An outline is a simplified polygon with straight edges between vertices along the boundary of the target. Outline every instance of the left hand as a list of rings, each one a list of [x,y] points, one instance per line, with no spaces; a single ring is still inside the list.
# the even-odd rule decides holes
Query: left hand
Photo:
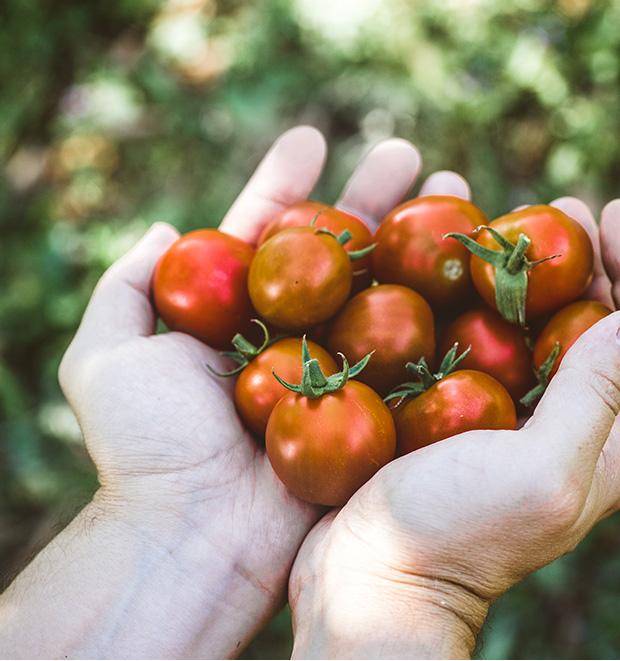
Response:
[[[96,497],[106,514],[114,516],[161,548],[193,548],[192,557],[204,569],[191,578],[193,605],[183,604],[188,629],[196,632],[203,645],[201,654],[215,658],[238,652],[237,642],[247,643],[286,601],[287,576],[300,543],[322,511],[293,497],[276,478],[265,454],[238,419],[233,402],[233,380],[214,377],[205,365],[224,371],[219,353],[186,334],[170,332],[155,335],[155,317],[150,300],[150,283],[156,261],[179,234],[172,228],[158,223],[135,248],[106,272],[95,290],[80,327],[61,364],[59,380],[77,417],[88,449],[97,468],[101,487]],[[269,152],[221,224],[221,230],[254,243],[267,221],[285,207],[308,196],[320,175],[325,157],[325,141],[317,130],[299,126],[285,133]],[[373,224],[405,197],[418,173],[420,161],[414,146],[393,138],[372,149],[351,178],[338,204]],[[225,642],[217,639],[212,630],[203,630],[206,604],[215,601],[241,613],[243,621]],[[222,575],[231,575],[246,587],[234,593],[222,583]]]
[[[620,509],[620,312],[615,312],[587,331],[570,349],[531,418],[520,431],[471,431],[419,449],[386,465],[339,510],[333,510],[316,525],[304,541],[291,573],[289,592],[295,634],[294,658],[466,658],[471,654],[490,603],[529,574],[575,548],[597,521]],[[620,199],[609,204],[603,211],[599,241],[597,228],[587,208],[579,200],[565,198],[554,203],[586,225],[595,242],[597,258],[596,275],[589,294],[605,302],[620,302]]]

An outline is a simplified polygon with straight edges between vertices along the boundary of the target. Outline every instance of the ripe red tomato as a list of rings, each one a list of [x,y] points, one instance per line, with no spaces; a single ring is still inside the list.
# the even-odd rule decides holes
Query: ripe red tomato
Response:
[[[291,331],[307,329],[328,320],[339,310],[350,294],[353,272],[350,258],[347,252],[333,235],[308,227],[298,227],[281,231],[259,247],[250,266],[248,276],[248,288],[251,300],[259,314],[263,319],[281,329]]]
[[[532,353],[528,345],[525,331],[520,327],[507,321],[496,311],[488,307],[480,306],[467,311],[460,315],[449,324],[442,333],[438,351],[439,355],[445,355],[456,342],[462,349],[471,348],[460,364],[460,368],[481,371],[493,376],[507,389],[516,402],[536,384],[532,366]]]
[[[525,301],[526,320],[533,320],[558,309],[582,295],[590,284],[593,273],[593,248],[588,234],[580,224],[557,208],[545,205],[536,205],[509,213],[491,222],[490,226],[501,233],[510,243],[517,244],[520,233],[532,240],[525,252],[525,257],[532,262],[555,255],[558,255],[533,267],[527,274],[527,293]],[[477,290],[490,306],[497,309],[495,289],[495,267],[478,256],[471,255],[471,274]],[[499,244],[487,231],[482,230],[477,240],[480,245],[495,250],[499,249]]]
[[[176,240],[161,257],[156,266],[152,286],[153,301],[158,314],[168,329],[187,333],[215,348],[223,349],[228,347],[235,333],[250,331],[250,321],[255,315],[247,290],[248,269],[254,255],[253,247],[238,238],[216,229],[201,229],[189,233]]]
[[[448,232],[457,232],[470,235],[477,226],[488,224],[489,220],[481,210],[468,200],[448,195],[430,195],[416,198],[398,206],[383,219],[375,234],[376,247],[370,255],[372,272],[379,282],[405,285],[419,292],[435,310],[453,309],[455,305],[460,305],[473,295],[474,289],[470,274],[470,254],[466,247],[453,238],[443,238]]]
[[[407,380],[409,375],[405,367],[408,361],[417,362],[422,356],[432,366],[435,353],[434,318],[431,308],[422,296],[410,288],[394,284],[385,284],[371,287],[353,296],[343,307],[331,322],[327,337],[327,348],[333,356],[342,353],[353,362],[361,360],[365,355],[374,352],[369,363],[356,379],[365,383],[383,396],[396,386]]]
[[[407,398],[391,409],[395,421],[397,440],[396,456],[401,456],[417,449],[466,431],[486,429],[516,429],[517,422],[515,405],[507,390],[495,379],[489,375],[475,370],[459,370],[447,375],[417,397]]]
[[[548,375],[550,379],[557,371],[562,359],[568,350],[578,338],[582,334],[597,322],[612,312],[609,308],[600,302],[588,300],[581,300],[569,304],[555,313],[544,327],[537,339],[534,347],[533,358],[535,370],[539,370],[554,349],[556,342],[560,343],[559,353]]]
[[[302,339],[290,337],[277,340],[271,344],[256,357],[240,372],[235,385],[235,401],[238,412],[247,427],[261,437],[264,437],[267,421],[272,410],[281,397],[290,392],[278,382],[272,372],[272,368],[285,381],[296,383],[302,381],[303,365],[300,358],[302,354]],[[338,365],[327,351],[312,341],[307,341],[307,347],[313,358],[317,359],[321,368],[325,373],[332,374],[338,371]]]
[[[389,409],[379,396],[365,384],[351,379],[340,390],[312,399],[298,393],[290,392],[278,401],[269,418],[266,433],[266,451],[275,473],[287,488],[298,497],[309,502],[329,506],[341,506],[383,466],[394,458],[395,446],[395,428]]]
[[[347,229],[353,237],[342,246],[349,252],[361,250],[370,246],[373,242],[373,234],[366,224],[359,218],[353,215],[329,205],[317,201],[307,200],[292,204],[271,220],[260,235],[257,245],[260,246],[270,238],[285,229],[296,227],[308,227],[315,216],[314,228],[326,228],[338,236]],[[370,271],[370,255],[358,259],[353,266],[353,276],[352,291],[354,293],[370,285],[372,281],[372,275]]]

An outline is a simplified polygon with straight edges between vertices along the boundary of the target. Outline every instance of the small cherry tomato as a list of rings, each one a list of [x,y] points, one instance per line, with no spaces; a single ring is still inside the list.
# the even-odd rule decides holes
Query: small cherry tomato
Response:
[[[405,366],[408,361],[416,361],[423,357],[432,365],[435,356],[434,317],[430,306],[420,294],[405,286],[393,284],[385,284],[371,287],[353,296],[333,319],[328,330],[326,347],[333,356],[342,353],[355,362],[374,351],[372,358],[364,370],[355,378],[370,386],[383,396],[406,379],[408,375]]]
[[[417,449],[466,431],[489,429],[515,429],[517,421],[515,405],[507,390],[494,378],[482,372],[464,369],[453,372],[442,378],[427,390],[418,396],[405,399],[391,409],[395,421],[397,440],[396,456],[401,456]]]
[[[162,256],[156,266],[153,279],[152,290],[154,305],[158,314],[168,329],[187,333],[215,348],[222,349],[228,346],[236,332],[250,331],[250,321],[255,315],[247,289],[248,269],[254,255],[253,247],[238,238],[216,229],[200,229],[182,236],[174,242]]]
[[[307,200],[292,204],[271,220],[260,235],[257,245],[261,245],[267,240],[284,229],[295,227],[308,227],[313,219],[315,228],[326,228],[338,236],[347,229],[353,237],[348,241],[342,246],[348,251],[357,251],[369,247],[373,242],[373,234],[369,228],[360,218],[335,207],[311,200]],[[370,271],[370,254],[358,260],[353,266],[353,274],[352,293],[356,293],[369,286],[372,281],[372,275]]]
[[[460,315],[449,324],[442,333],[438,351],[439,355],[445,355],[456,342],[462,348],[472,347],[460,364],[461,368],[484,372],[494,377],[507,389],[516,402],[536,384],[532,366],[532,353],[528,345],[525,331],[518,326],[507,321],[496,311],[488,307],[480,306],[467,311]]]
[[[273,376],[272,369],[284,380],[291,382],[298,382],[302,379],[303,365],[300,357],[302,353],[302,338],[287,337],[275,341],[260,353],[240,372],[235,385],[235,401],[238,412],[245,424],[260,437],[264,437],[267,421],[272,410],[281,397],[290,392]],[[317,361],[324,372],[332,374],[338,371],[338,365],[327,351],[312,341],[307,341],[307,346],[310,353]]]
[[[278,328],[288,331],[304,330],[328,320],[337,312],[347,299],[351,289],[353,274],[350,256],[334,235],[308,227],[298,227],[285,230],[275,235],[260,246],[250,265],[248,276],[248,289],[252,303],[261,317]]]
[[[477,226],[488,224],[489,220],[481,210],[468,200],[448,195],[429,195],[416,198],[398,206],[383,219],[375,234],[376,247],[370,255],[372,272],[379,282],[405,285],[419,292],[435,310],[453,309],[455,305],[460,305],[473,295],[474,289],[470,274],[470,254],[466,247],[453,238],[443,238],[448,232],[471,234]]]
[[[547,377],[550,378],[556,373],[565,354],[578,338],[582,334],[597,322],[612,312],[609,308],[600,302],[589,300],[580,300],[569,304],[556,312],[549,320],[538,337],[534,346],[533,358],[535,370],[539,370],[554,349],[556,342],[559,343],[559,352]]]
[[[526,271],[525,320],[530,321],[552,312],[581,296],[590,284],[593,274],[593,247],[588,234],[578,222],[557,208],[545,205],[535,205],[512,212],[492,221],[489,225],[517,248],[517,253],[523,246],[525,259],[534,265]],[[485,301],[497,310],[496,291],[496,267],[478,256],[471,255],[471,273],[475,286]],[[497,251],[501,246],[489,231],[482,230],[477,240],[479,246]],[[517,259],[507,261],[505,272],[509,273],[513,266],[518,269]],[[520,235],[527,237],[531,242],[526,246]],[[509,296],[514,299],[514,292]]]
[[[300,498],[312,503],[329,506],[341,506],[383,466],[394,458],[395,446],[395,430],[393,420],[386,404],[371,388],[356,380],[350,380],[339,390],[311,399],[299,393],[290,392],[278,401],[269,418],[266,433],[266,451],[276,475],[290,491]]]

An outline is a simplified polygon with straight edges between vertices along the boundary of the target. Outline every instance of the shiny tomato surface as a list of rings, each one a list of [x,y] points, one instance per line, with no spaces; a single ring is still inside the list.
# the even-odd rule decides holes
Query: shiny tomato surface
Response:
[[[393,284],[385,284],[371,287],[357,294],[349,300],[332,321],[327,333],[327,348],[333,356],[343,353],[352,364],[360,360],[369,353],[374,352],[365,368],[356,378],[370,386],[383,396],[396,386],[411,379],[405,366],[408,361],[418,362],[423,356],[431,367],[435,354],[435,335],[434,316],[430,306],[420,294],[405,286]]]
[[[435,310],[444,310],[462,304],[473,295],[474,289],[470,274],[470,252],[454,238],[443,238],[449,231],[470,235],[475,228],[488,223],[489,219],[481,210],[468,200],[448,195],[429,195],[419,197],[402,204],[389,213],[381,222],[375,234],[376,247],[371,254],[371,268],[376,279],[382,283],[394,283],[407,286],[419,292]]]
[[[266,433],[266,451],[275,473],[287,488],[298,497],[312,503],[329,506],[341,506],[383,466],[393,459],[396,447],[394,422],[386,404],[370,387],[351,379],[341,390],[313,399],[291,392],[278,401],[269,418]]]
[[[260,437],[264,437],[267,421],[272,410],[281,397],[290,392],[287,388],[279,383],[271,371],[274,370],[278,376],[289,383],[300,384],[303,371],[301,338],[290,337],[276,340],[248,364],[238,376],[235,386],[235,402],[239,415],[247,426]],[[337,373],[340,369],[336,362],[327,351],[312,341],[306,341],[311,357],[317,360],[324,374],[329,375]]]
[[[264,229],[259,238],[257,245],[261,245],[267,240],[284,229],[295,227],[307,227],[315,217],[314,228],[326,228],[338,236],[347,229],[353,237],[342,246],[349,252],[361,250],[370,246],[374,239],[373,234],[369,228],[360,218],[335,207],[313,200],[305,200],[289,206],[270,221]],[[352,292],[356,293],[371,284],[372,278],[370,270],[370,254],[353,263],[353,276]]]
[[[218,349],[228,348],[232,338],[237,332],[250,332],[251,320],[255,315],[247,289],[248,269],[254,255],[254,248],[241,239],[215,229],[200,229],[182,236],[170,246],[157,263],[154,274],[152,288],[153,301],[158,314],[168,329],[187,333]]]
[[[397,439],[397,456],[401,456],[420,448],[466,431],[489,429],[515,429],[517,421],[515,405],[507,390],[496,380],[488,374],[473,370],[458,370],[441,379],[437,383],[415,398],[408,398],[391,408],[395,420]]]
[[[353,274],[351,263],[348,253],[333,236],[308,227],[298,227],[285,230],[273,236],[258,248],[248,271],[248,288],[251,300],[261,318],[281,329],[288,331],[304,330],[328,320],[337,312],[347,299],[351,290]]]
[[[524,255],[532,262],[555,255],[558,255],[533,267],[528,273],[528,283],[526,301],[526,320],[533,320],[552,312],[581,296],[590,284],[593,274],[593,247],[588,234],[578,222],[557,208],[545,205],[535,205],[509,213],[491,222],[490,226],[494,228],[513,244],[517,244],[520,234],[526,235],[532,241]],[[477,289],[489,306],[496,308],[495,291],[495,269],[491,264],[477,256],[471,255],[471,274]],[[481,230],[477,240],[483,246],[497,250],[500,246],[487,231]]]
[[[549,374],[550,378],[556,373],[565,354],[578,338],[582,334],[597,322],[612,312],[612,310],[600,302],[588,300],[581,300],[569,304],[556,312],[549,320],[542,330],[535,343],[533,355],[534,367],[538,370],[554,349],[556,342],[559,342],[559,353]]]
[[[536,384],[532,364],[532,352],[527,343],[526,333],[522,328],[507,321],[496,311],[486,306],[478,306],[461,314],[448,325],[443,332],[439,345],[438,354],[444,356],[457,342],[459,346],[459,353],[470,347],[470,350],[459,365],[459,369],[469,369],[481,371],[491,375],[505,386],[516,402]]]

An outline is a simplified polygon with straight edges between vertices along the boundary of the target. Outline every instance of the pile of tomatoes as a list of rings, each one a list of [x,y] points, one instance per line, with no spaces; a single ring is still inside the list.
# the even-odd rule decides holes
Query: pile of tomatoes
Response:
[[[518,415],[534,404],[554,374],[565,352],[581,333],[611,311],[600,303],[582,299],[593,277],[593,251],[590,238],[580,224],[556,208],[541,204],[509,213],[491,222],[472,202],[454,196],[430,195],[411,200],[390,211],[374,234],[359,218],[317,201],[293,204],[267,224],[255,247],[217,229],[197,230],[179,238],[160,259],[153,278],[153,301],[158,314],[169,329],[188,333],[232,358],[236,408],[245,425],[264,443],[272,466],[285,486],[303,500],[329,506],[341,505],[380,468],[394,458],[461,432],[477,429],[515,429]]]

